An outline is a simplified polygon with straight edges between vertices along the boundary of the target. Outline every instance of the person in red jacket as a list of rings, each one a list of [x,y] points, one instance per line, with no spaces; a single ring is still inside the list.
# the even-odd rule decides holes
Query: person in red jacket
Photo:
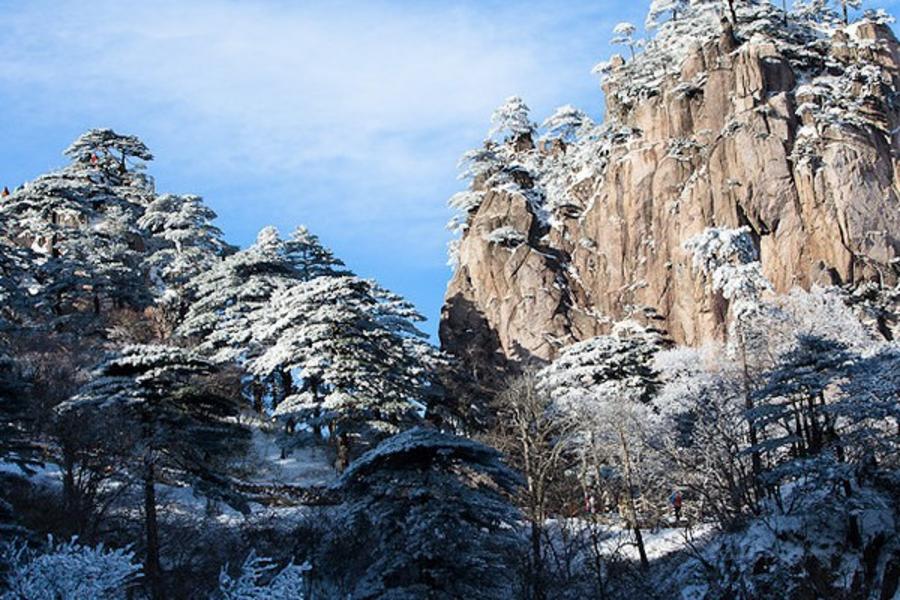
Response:
[[[673,507],[676,521],[680,521],[681,517],[682,501],[682,495],[680,491],[677,490],[673,492],[670,498],[670,501]]]

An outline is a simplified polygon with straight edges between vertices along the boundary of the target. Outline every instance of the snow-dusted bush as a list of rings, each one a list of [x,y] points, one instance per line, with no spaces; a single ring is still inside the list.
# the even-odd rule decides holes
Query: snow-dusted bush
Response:
[[[99,599],[116,600],[126,598],[126,588],[133,582],[141,568],[134,560],[134,554],[129,550],[105,548],[102,544],[96,547],[83,546],[74,538],[67,542],[56,542],[50,537],[45,553],[39,553],[29,549],[26,544],[13,542],[5,547],[3,559],[9,566],[5,581],[6,591],[0,596],[0,600],[76,600]]]
[[[252,550],[245,560],[237,577],[233,578],[223,568],[219,578],[219,593],[213,598],[221,600],[305,600],[305,592],[304,573],[309,569],[308,565],[298,565],[290,564],[277,571],[277,565],[270,559],[258,556]]]
[[[523,233],[510,226],[503,226],[495,229],[485,236],[485,240],[491,243],[506,245],[515,247],[526,242],[528,237]]]

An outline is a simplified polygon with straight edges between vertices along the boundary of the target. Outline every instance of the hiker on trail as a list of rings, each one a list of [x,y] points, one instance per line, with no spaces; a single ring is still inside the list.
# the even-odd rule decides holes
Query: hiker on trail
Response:
[[[7,186],[4,186],[2,192],[0,192],[0,197],[7,198],[10,194],[10,192]]]
[[[682,495],[680,491],[677,490],[673,492],[670,498],[670,501],[673,507],[675,516],[676,522],[680,521],[681,517],[682,501]]]

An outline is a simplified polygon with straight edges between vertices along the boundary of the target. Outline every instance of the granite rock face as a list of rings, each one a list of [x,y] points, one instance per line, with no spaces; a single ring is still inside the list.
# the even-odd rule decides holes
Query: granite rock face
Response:
[[[467,216],[467,224],[458,247],[458,266],[447,290],[440,331],[442,346],[472,368],[472,378],[487,377],[492,365],[501,370],[533,360],[550,361],[564,345],[606,332],[611,323],[626,318],[655,322],[678,343],[693,345],[725,336],[728,304],[693,267],[683,242],[708,227],[750,226],[765,274],[778,292],[819,284],[851,285],[866,282],[895,286],[900,268],[900,183],[897,159],[900,148],[900,105],[893,99],[900,89],[900,56],[896,39],[886,25],[864,22],[839,31],[827,41],[827,61],[810,72],[780,44],[760,36],[738,42],[729,31],[688,48],[677,71],[665,77],[657,90],[637,96],[620,93],[623,82],[613,77],[604,85],[607,122],[633,133],[607,147],[601,169],[587,177],[572,176],[566,192],[571,200],[545,214],[529,197],[527,180],[516,190],[473,183],[484,199]],[[539,142],[524,149],[533,163],[575,149],[564,142]],[[846,114],[834,89],[842,90],[856,101]],[[521,232],[520,238],[496,240],[500,229]]]

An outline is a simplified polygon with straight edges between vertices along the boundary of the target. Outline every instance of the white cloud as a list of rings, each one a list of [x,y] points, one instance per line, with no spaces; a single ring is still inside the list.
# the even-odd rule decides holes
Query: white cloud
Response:
[[[491,110],[509,95],[521,94],[540,117],[559,104],[591,100],[585,108],[597,114],[602,101],[589,68],[608,52],[608,30],[626,11],[613,0],[583,0],[565,5],[549,0],[514,3],[485,0],[458,2],[361,0],[322,2],[208,0],[140,2],[116,0],[37,0],[0,3],[0,102],[13,126],[43,131],[107,125],[143,137],[158,156],[152,170],[165,190],[203,193],[220,214],[223,228],[234,242],[247,242],[259,226],[273,221],[284,230],[306,221],[352,265],[368,264],[366,275],[380,276],[391,269],[422,269],[444,264],[446,198],[462,184],[455,181],[455,159],[485,135]],[[444,275],[430,283],[437,297],[443,292]]]

